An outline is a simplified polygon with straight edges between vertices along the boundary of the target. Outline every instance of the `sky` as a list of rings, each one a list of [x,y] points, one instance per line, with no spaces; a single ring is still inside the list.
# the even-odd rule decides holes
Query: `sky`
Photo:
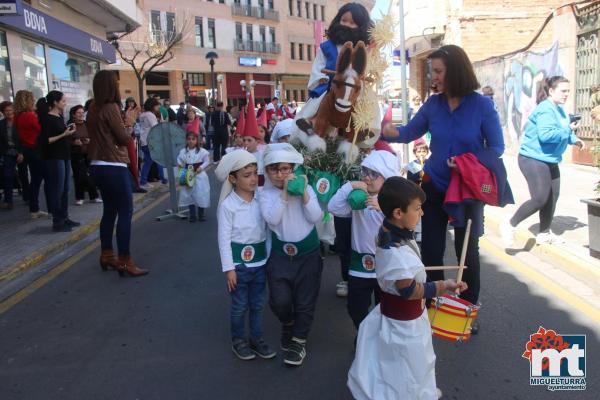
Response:
[[[389,4],[391,0],[376,0],[375,6],[373,8],[371,12],[371,17],[378,18],[380,18],[381,14],[385,15],[386,14],[389,7]]]

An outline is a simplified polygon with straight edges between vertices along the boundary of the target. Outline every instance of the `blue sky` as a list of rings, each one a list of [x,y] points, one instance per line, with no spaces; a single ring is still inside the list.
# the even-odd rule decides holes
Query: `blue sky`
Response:
[[[380,18],[381,14],[382,11],[384,16],[386,14],[389,7],[390,0],[376,0],[375,6],[373,8],[371,12],[371,16],[376,18]]]

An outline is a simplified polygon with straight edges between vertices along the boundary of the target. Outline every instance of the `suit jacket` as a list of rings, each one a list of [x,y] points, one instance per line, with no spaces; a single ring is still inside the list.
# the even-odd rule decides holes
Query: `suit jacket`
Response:
[[[11,151],[12,155],[16,155],[16,154],[21,152],[21,145],[18,134],[16,128],[16,121],[14,121],[9,133],[8,128],[7,121],[8,120],[4,119],[0,121],[0,155],[4,155]],[[9,135],[11,135],[14,146],[11,148],[9,148]]]
[[[228,135],[228,128],[231,124],[231,121],[227,112],[223,111],[214,111],[206,114],[205,128],[207,132],[209,131],[208,127],[212,124],[215,130],[215,135]]]

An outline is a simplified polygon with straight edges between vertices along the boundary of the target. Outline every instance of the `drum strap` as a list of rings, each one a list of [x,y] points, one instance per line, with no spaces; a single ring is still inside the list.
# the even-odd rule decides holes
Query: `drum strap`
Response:
[[[418,318],[422,315],[424,308],[422,299],[410,300],[406,300],[397,295],[393,295],[382,291],[380,293],[380,310],[383,315],[391,319],[403,321],[414,320]]]

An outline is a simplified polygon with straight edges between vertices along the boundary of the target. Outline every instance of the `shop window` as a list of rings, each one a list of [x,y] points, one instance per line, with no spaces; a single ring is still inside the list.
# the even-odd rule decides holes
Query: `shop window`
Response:
[[[46,95],[48,91],[48,86],[46,68],[46,61],[44,51],[44,45],[27,39],[22,39],[22,46],[23,60],[25,75],[25,88],[33,93],[35,99],[37,99]]]
[[[0,30],[0,101],[7,101],[12,100],[13,93],[12,88],[11,73],[9,57],[7,45],[6,34]]]
[[[92,83],[95,73],[99,70],[99,66],[98,62],[92,61],[58,49],[49,48],[49,67],[53,90],[59,90],[65,94],[68,106],[72,106],[80,104],[85,104],[86,100],[93,97]]]
[[[204,86],[205,84],[204,74],[202,73],[189,73],[188,71],[187,75],[187,79],[190,85],[195,86]]]
[[[148,72],[146,79],[146,84],[149,85],[155,85],[168,86],[169,84],[169,73],[167,72],[157,72],[153,71],[149,73]]]

